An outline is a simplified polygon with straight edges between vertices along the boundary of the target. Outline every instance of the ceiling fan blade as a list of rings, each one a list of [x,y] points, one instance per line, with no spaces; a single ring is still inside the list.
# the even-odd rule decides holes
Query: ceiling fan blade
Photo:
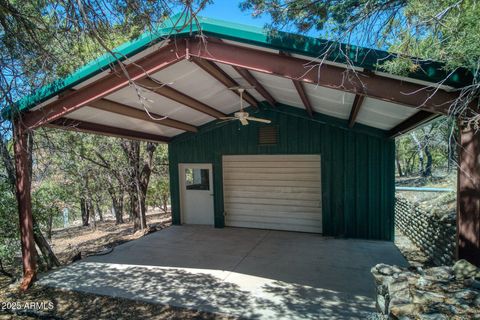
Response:
[[[220,117],[217,119],[224,120],[235,120],[238,118],[234,117]]]
[[[245,125],[249,125],[248,124],[247,118],[239,118],[239,119],[241,123],[241,124],[245,126]]]
[[[245,119],[251,120],[249,121],[254,121],[270,124],[271,122],[271,120],[264,119],[253,117],[248,117]]]

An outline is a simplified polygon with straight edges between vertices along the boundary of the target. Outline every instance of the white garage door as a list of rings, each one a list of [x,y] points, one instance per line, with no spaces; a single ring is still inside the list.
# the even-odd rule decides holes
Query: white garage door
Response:
[[[320,155],[237,155],[223,157],[223,175],[225,218],[225,225],[230,226],[322,233]]]

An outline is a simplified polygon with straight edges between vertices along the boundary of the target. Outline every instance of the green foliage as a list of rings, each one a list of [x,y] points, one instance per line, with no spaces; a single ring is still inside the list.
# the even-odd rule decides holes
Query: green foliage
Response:
[[[5,263],[12,263],[16,254],[20,251],[19,235],[18,228],[18,218],[16,200],[12,192],[9,184],[4,180],[0,180],[0,256],[0,260]]]
[[[430,156],[432,173],[427,176],[443,175],[452,172],[456,169],[456,131],[455,122],[449,118],[442,118],[428,125],[421,127],[410,133],[402,136],[396,140],[396,156],[397,160],[396,173],[399,176],[409,176],[426,175],[428,160]]]
[[[477,1],[473,0],[460,1],[456,0],[445,0],[425,1],[408,1],[403,11],[405,22],[397,25],[393,31],[394,37],[390,36],[386,42],[391,51],[400,53],[404,55],[446,62],[446,70],[454,70],[459,67],[465,67],[475,72],[479,65],[480,53],[480,22],[478,18],[480,14],[480,6]],[[387,70],[394,71],[400,66],[394,64],[400,61],[385,65]]]

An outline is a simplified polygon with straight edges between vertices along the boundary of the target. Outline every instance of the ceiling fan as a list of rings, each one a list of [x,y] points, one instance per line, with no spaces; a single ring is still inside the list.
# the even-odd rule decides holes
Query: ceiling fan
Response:
[[[271,122],[270,120],[253,117],[250,116],[249,113],[244,111],[243,108],[243,94],[246,89],[251,89],[255,87],[251,86],[253,87],[239,86],[234,86],[236,87],[231,87],[228,89],[238,91],[240,96],[240,109],[239,111],[234,113],[233,118],[232,116],[228,117],[221,117],[220,119],[228,121],[239,120],[242,125],[247,125],[250,123],[247,121],[253,121],[270,124]]]

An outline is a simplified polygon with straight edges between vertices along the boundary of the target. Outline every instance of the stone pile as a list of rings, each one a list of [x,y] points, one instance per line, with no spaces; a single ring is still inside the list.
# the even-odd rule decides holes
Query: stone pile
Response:
[[[390,319],[397,319],[401,320],[412,319],[434,320],[461,319],[480,319],[480,269],[464,260],[459,260],[453,267],[445,266],[435,267],[427,269],[413,268],[408,269],[384,264],[377,264],[371,271],[375,279],[377,290],[377,310]]]

